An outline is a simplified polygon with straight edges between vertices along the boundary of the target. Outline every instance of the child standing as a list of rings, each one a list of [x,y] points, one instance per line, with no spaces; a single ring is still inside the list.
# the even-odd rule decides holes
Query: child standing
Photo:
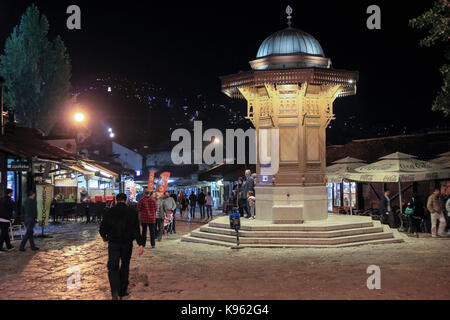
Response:
[[[249,206],[250,210],[249,217],[250,215],[249,220],[253,220],[255,219],[254,215],[255,211],[255,199],[256,201],[253,191],[248,191],[247,195],[247,199]]]

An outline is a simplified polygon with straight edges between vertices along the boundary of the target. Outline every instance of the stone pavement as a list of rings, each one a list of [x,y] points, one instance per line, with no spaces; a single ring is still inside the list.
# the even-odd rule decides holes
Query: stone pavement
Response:
[[[433,239],[426,235],[418,239],[408,238],[404,243],[345,248],[271,249],[255,249],[247,248],[239,250],[200,244],[181,242],[180,238],[200,224],[177,221],[177,234],[165,236],[162,242],[157,242],[155,250],[147,247],[143,255],[138,257],[136,245],[131,263],[130,280],[130,299],[450,299],[450,273],[449,239]],[[66,229],[61,233],[54,233],[52,238],[36,240],[41,251],[11,252],[0,253],[0,299],[110,299],[106,268],[107,247],[98,235],[98,225],[79,224]],[[369,275],[365,272],[369,265],[378,265],[381,269],[381,290],[368,290],[366,284]],[[79,290],[67,288],[67,280],[70,275],[67,271],[72,266],[78,266],[81,273],[81,286]],[[18,240],[13,244],[18,248]]]

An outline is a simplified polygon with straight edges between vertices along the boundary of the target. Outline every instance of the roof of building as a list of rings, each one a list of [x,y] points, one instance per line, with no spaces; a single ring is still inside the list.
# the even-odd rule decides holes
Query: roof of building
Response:
[[[20,127],[12,127],[7,130],[4,136],[0,137],[0,150],[22,157],[37,157],[43,159],[54,160],[58,161],[65,160],[75,160],[75,155],[67,152],[63,149],[49,144],[43,139],[42,133],[35,129]]]
[[[260,58],[272,55],[291,55],[298,54],[318,56],[323,57],[325,56],[322,48],[319,42],[311,35],[296,28],[289,27],[274,33],[265,39],[260,46],[258,51],[256,57]]]
[[[327,147],[327,166],[337,160],[348,156],[360,159],[369,163],[375,162],[382,157],[396,152],[400,152],[413,155],[422,160],[429,160],[435,158],[439,154],[450,150],[450,131],[438,131],[420,134],[416,134],[393,136],[354,140],[344,145],[334,146]]]

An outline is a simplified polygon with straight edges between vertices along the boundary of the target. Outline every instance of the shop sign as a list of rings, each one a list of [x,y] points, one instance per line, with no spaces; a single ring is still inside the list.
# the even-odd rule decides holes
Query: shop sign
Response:
[[[28,162],[29,161],[14,160],[16,161],[9,162],[8,165],[8,170],[13,171],[28,171],[30,170],[30,166]]]

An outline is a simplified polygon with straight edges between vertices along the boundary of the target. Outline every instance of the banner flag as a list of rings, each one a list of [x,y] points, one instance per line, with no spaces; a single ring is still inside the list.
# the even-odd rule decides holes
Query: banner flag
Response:
[[[38,216],[39,226],[47,226],[49,218],[50,212],[51,203],[53,199],[54,195],[53,196],[54,190],[54,186],[49,184],[37,184],[36,187],[36,194],[37,204]]]
[[[154,171],[151,171],[151,172],[149,176],[148,185],[148,189],[149,191],[153,191],[154,187],[154,175],[155,175]]]
[[[157,188],[157,193],[162,196],[166,191],[167,189],[168,181],[170,177],[170,172],[162,172],[160,176],[160,182],[158,187]]]

